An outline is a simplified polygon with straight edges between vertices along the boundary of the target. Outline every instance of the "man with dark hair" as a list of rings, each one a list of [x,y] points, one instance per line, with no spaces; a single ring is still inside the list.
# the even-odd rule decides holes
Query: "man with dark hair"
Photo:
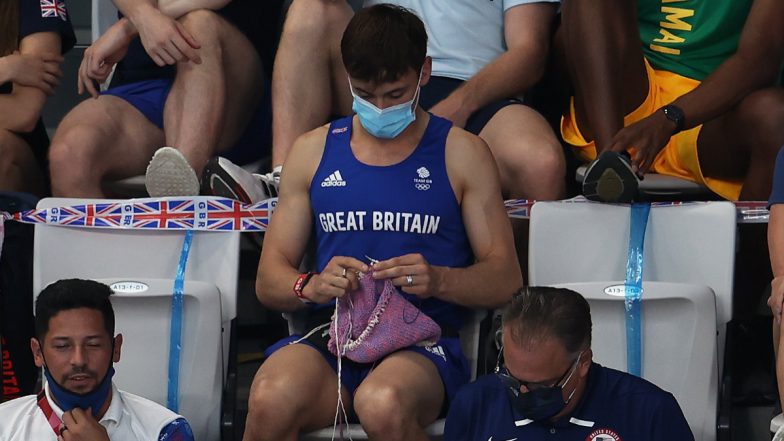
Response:
[[[123,335],[114,336],[115,317],[109,298],[113,291],[105,285],[91,280],[69,279],[55,282],[42,290],[36,301],[35,311],[36,337],[30,341],[36,365],[44,369],[44,388],[39,394],[19,398],[0,405],[0,438],[4,441],[54,440],[63,441],[97,441],[120,440],[158,441],[184,441],[193,440],[192,430],[184,418],[151,401],[117,389],[112,380],[114,373],[113,363],[119,362]]]
[[[497,366],[495,374],[485,376],[459,390],[447,417],[444,439],[452,441],[471,440],[585,440],[686,441],[694,439],[684,416],[673,396],[645,380],[592,362],[591,337],[592,322],[588,303],[579,293],[563,288],[529,287],[522,290],[503,311],[502,335],[504,364]]]
[[[296,440],[298,433],[332,425],[340,390],[346,409],[352,410],[372,440],[427,440],[423,428],[435,420],[458,387],[469,379],[469,370],[457,336],[470,307],[497,307],[523,283],[513,247],[510,223],[503,207],[497,171],[485,142],[418,107],[419,89],[430,81],[431,59],[425,56],[427,41],[423,23],[407,9],[381,4],[358,12],[347,26],[340,46],[357,115],[340,119],[303,135],[295,144],[285,167],[279,202],[265,238],[257,280],[257,294],[261,302],[272,309],[307,313],[312,328],[330,321],[334,300],[358,288],[358,273],[369,274],[377,280],[390,280],[402,295],[440,326],[443,336],[435,345],[406,347],[369,364],[343,362],[338,387],[337,360],[327,349],[321,331],[303,340],[294,336],[275,345],[253,381],[244,440]],[[298,270],[313,230],[315,237],[315,272],[302,274]]]

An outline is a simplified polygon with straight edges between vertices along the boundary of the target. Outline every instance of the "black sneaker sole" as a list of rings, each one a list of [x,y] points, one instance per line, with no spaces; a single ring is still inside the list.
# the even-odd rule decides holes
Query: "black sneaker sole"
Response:
[[[223,197],[237,200],[245,204],[249,204],[252,202],[250,197],[244,189],[220,165],[217,157],[213,157],[205,167],[203,172],[201,194]]]
[[[626,160],[620,153],[607,151],[602,153],[586,172],[583,184],[583,195],[590,200],[613,203],[630,203],[638,198],[639,180]]]

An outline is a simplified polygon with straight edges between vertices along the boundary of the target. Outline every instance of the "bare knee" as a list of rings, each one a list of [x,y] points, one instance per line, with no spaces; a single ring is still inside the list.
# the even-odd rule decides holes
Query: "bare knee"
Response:
[[[222,27],[228,23],[213,11],[205,9],[198,9],[193,11],[189,12],[178,19],[185,29],[189,31],[200,44],[203,47],[217,42]]]
[[[404,428],[409,425],[416,424],[415,418],[406,407],[402,391],[392,386],[375,384],[371,387],[361,386],[357,389],[354,399],[354,408],[362,426],[371,439],[402,439],[405,433]]]
[[[100,182],[101,174],[100,147],[98,141],[97,129],[92,125],[80,124],[58,131],[51,144],[49,151],[49,160],[52,182],[53,194],[65,196],[70,195],[71,185],[77,182],[92,181],[94,180]]]
[[[777,88],[768,88],[751,93],[741,102],[738,108],[742,126],[748,130],[748,139],[756,140],[751,147],[752,155],[767,159],[774,160],[779,149],[784,143],[784,102],[784,90]]]
[[[287,12],[284,31],[289,34],[293,33],[321,38],[326,34],[339,37],[353,14],[351,9],[344,1],[316,0],[294,0]]]

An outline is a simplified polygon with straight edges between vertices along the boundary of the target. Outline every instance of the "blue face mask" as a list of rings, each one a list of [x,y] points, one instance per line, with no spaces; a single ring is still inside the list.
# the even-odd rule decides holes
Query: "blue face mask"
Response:
[[[112,380],[115,370],[111,365],[104,378],[95,390],[84,394],[77,394],[69,391],[62,387],[55,381],[47,367],[44,368],[44,372],[50,391],[59,407],[64,411],[69,411],[76,407],[85,410],[89,408],[94,417],[98,418],[98,413],[108,397],[111,387]]]
[[[380,109],[371,103],[357,96],[349,79],[350,88],[353,98],[353,104],[352,109],[358,116],[361,124],[364,129],[374,137],[385,139],[391,139],[396,137],[406,129],[416,118],[416,109],[420,92],[420,84],[422,71],[420,71],[416,92],[410,101],[382,109]]]

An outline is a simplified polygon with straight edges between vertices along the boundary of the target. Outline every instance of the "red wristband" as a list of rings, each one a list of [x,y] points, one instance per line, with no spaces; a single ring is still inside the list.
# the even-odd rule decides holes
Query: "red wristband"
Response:
[[[305,286],[316,273],[312,272],[308,272],[299,275],[294,285],[293,290],[295,295],[304,303],[313,303],[311,300],[304,296],[303,291]]]

